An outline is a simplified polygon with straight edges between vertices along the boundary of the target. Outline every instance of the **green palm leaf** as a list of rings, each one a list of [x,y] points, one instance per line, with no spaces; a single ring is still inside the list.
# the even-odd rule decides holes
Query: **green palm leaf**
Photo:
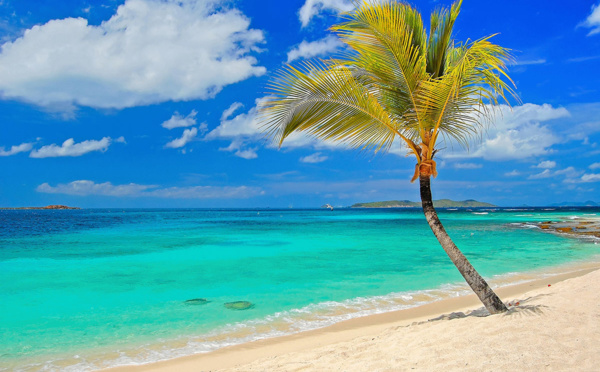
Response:
[[[350,69],[343,66],[325,62],[315,63],[306,62],[298,68],[290,66],[280,71],[269,87],[270,98],[261,106],[265,130],[280,146],[285,138],[295,131],[303,131],[324,140],[340,141],[350,146],[363,149],[372,149],[376,151],[389,148],[398,132],[393,123],[373,93],[363,85],[358,83]]]

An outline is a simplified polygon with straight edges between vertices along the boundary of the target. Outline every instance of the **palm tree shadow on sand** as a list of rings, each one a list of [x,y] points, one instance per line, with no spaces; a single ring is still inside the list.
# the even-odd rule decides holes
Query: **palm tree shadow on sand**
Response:
[[[540,316],[544,314],[544,310],[548,308],[548,306],[530,303],[543,297],[551,296],[547,294],[540,294],[540,295],[529,297],[523,300],[517,299],[506,303],[508,310],[501,316],[516,317],[521,317]],[[465,312],[453,312],[448,314],[444,314],[438,317],[419,322],[414,322],[406,326],[397,327],[397,329],[434,322],[475,317],[486,317],[492,315],[485,307],[482,307],[477,309]]]
[[[536,315],[538,316],[544,314],[544,309],[548,306],[536,304],[528,304],[533,301],[547,295],[539,295],[537,296],[529,297],[523,300],[516,299],[507,303],[508,311],[503,314],[503,316],[515,316],[519,317]],[[454,312],[449,314],[445,314],[433,319],[429,319],[428,322],[443,320],[448,320],[471,317],[486,317],[491,315],[484,306],[480,308],[466,312]]]

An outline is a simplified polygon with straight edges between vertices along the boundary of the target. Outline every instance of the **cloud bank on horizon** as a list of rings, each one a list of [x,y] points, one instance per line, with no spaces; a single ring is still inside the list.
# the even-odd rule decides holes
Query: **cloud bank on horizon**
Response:
[[[254,187],[240,186],[235,187],[229,186],[220,187],[214,186],[168,187],[162,187],[155,185],[142,185],[133,183],[120,185],[114,185],[110,182],[98,183],[88,180],[78,180],[65,184],[59,184],[53,187],[47,183],[43,183],[36,188],[37,191],[42,193],[74,195],[79,196],[99,196],[122,197],[147,198],[201,199],[245,199],[264,194],[263,190]]]

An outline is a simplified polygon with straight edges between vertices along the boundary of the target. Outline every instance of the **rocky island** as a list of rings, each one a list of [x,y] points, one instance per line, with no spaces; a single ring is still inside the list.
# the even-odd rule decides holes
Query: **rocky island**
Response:
[[[47,205],[49,206],[41,207],[27,207],[7,208],[0,208],[0,209],[5,210],[78,210],[82,208],[76,207],[71,207],[63,205]]]

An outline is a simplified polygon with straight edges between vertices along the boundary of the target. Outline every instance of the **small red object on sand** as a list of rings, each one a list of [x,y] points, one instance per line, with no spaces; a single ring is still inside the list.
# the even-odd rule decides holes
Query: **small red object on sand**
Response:
[[[516,302],[515,306],[518,306],[520,303],[521,302]]]
[[[548,284],[548,288],[549,287],[552,285]]]

